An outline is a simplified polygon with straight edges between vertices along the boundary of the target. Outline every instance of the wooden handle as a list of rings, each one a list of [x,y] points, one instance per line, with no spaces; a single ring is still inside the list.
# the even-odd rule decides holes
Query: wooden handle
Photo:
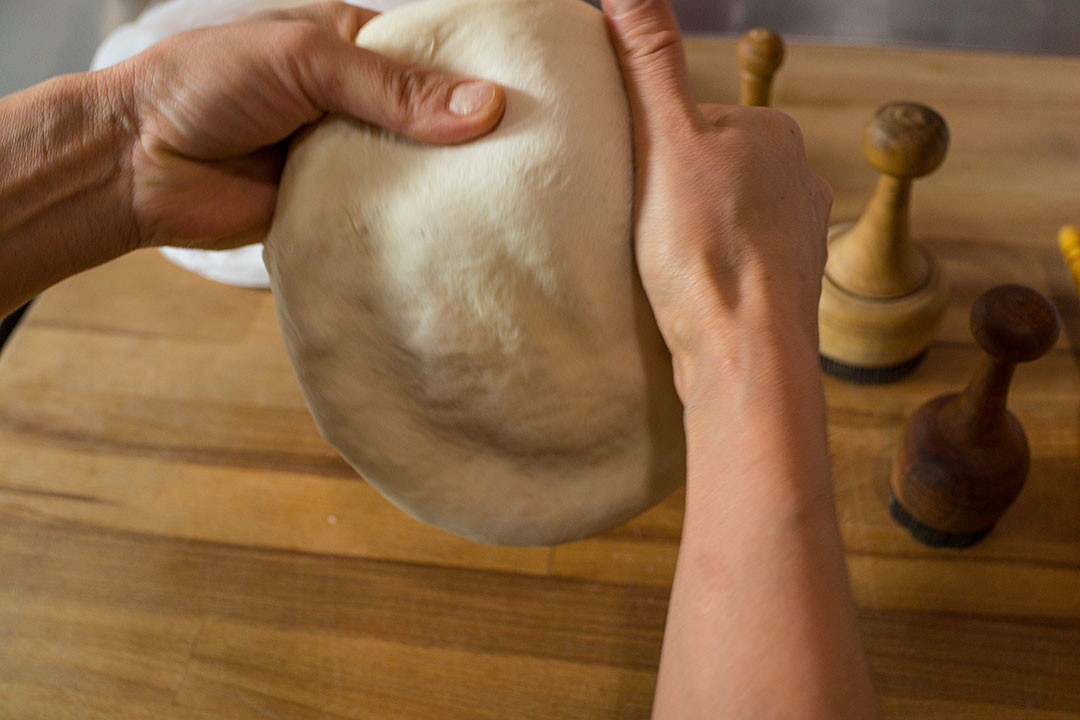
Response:
[[[897,178],[910,179],[928,174],[937,168],[944,158],[949,142],[948,127],[943,117],[931,108],[920,103],[910,102],[893,102],[880,107],[866,127],[863,139],[863,152],[871,166],[883,173]]]
[[[1006,421],[1006,398],[1016,363],[1033,361],[1048,352],[1058,338],[1060,326],[1057,313],[1051,302],[1038,292],[1026,286],[1008,284],[993,288],[979,297],[972,308],[970,318],[971,331],[976,341],[987,354],[963,394],[943,411],[940,426],[960,446],[975,447],[992,440],[998,426]]]
[[[930,173],[941,164],[947,149],[949,137],[948,128],[942,116],[928,106],[911,102],[893,102],[878,109],[867,126],[863,138],[863,151],[870,165],[882,173],[869,203],[854,227],[830,246],[830,255],[826,272],[839,287],[862,296],[877,298],[894,298],[906,296],[924,286],[930,273],[927,257],[911,246],[909,229],[911,179]]]
[[[971,311],[971,328],[976,340],[986,353],[964,392],[937,397],[919,408],[905,424],[895,460],[892,483],[894,497],[901,510],[893,509],[916,538],[929,543],[965,547],[981,539],[995,524],[1020,492],[1029,468],[1029,449],[1022,425],[1006,408],[1007,393],[1016,364],[1036,359],[1046,353],[1057,340],[1060,325],[1055,307],[1037,291],[1017,284],[995,287],[978,298]]]
[[[972,308],[970,319],[971,330],[977,343],[993,358],[999,362],[1012,364],[1035,360],[1049,351],[1059,336],[1060,324],[1057,312],[1053,304],[1045,296],[1031,288],[1015,284],[1006,284],[991,289],[978,298]]]
[[[1080,231],[1074,225],[1065,225],[1058,231],[1058,242],[1061,253],[1072,278],[1078,296],[1080,296]]]
[[[769,105],[773,76],[783,61],[784,53],[784,43],[778,34],[766,28],[755,28],[746,32],[740,39],[736,48],[737,61],[741,69],[741,80],[740,103],[744,105],[763,106]]]

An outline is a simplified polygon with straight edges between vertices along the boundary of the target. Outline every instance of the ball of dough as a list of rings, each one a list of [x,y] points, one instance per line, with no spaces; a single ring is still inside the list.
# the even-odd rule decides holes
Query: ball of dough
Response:
[[[494,132],[476,141],[452,147],[427,146],[348,118],[327,118],[296,141],[290,151],[265,255],[281,327],[294,369],[321,433],[353,467],[388,499],[418,519],[475,540],[499,544],[554,544],[610,529],[658,502],[681,484],[686,473],[681,407],[673,386],[671,363],[638,279],[631,246],[632,152],[629,113],[618,65],[600,12],[580,0],[425,0],[380,15],[362,28],[356,43],[396,59],[450,73],[490,78],[507,90],[506,114]]]

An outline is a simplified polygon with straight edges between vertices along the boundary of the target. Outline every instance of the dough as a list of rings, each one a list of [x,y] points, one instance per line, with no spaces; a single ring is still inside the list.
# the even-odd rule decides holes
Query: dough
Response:
[[[580,0],[424,0],[383,14],[362,28],[356,43],[397,59],[453,73],[487,77],[507,88],[507,113],[491,136],[454,147],[426,146],[347,118],[328,118],[297,140],[288,155],[276,215],[264,249],[279,319],[294,368],[321,433],[368,482],[412,516],[474,540],[500,544],[551,544],[576,539],[612,528],[658,502],[682,483],[686,471],[681,407],[673,386],[670,360],[636,275],[631,248],[632,154],[628,104],[601,13]]]

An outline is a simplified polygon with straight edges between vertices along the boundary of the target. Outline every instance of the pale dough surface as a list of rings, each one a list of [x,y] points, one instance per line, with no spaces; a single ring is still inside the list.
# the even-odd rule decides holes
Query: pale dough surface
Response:
[[[686,472],[681,407],[672,383],[671,364],[634,269],[631,244],[632,156],[629,113],[619,71],[600,12],[579,0],[423,0],[383,14],[363,27],[356,43],[397,59],[444,71],[490,78],[507,89],[507,114],[491,136],[456,147],[425,146],[345,118],[326,119],[294,144],[287,161],[276,215],[264,250],[281,326],[302,389],[322,434],[367,481],[412,516],[475,540],[501,544],[551,544],[580,538],[612,528],[653,505],[680,485]]]

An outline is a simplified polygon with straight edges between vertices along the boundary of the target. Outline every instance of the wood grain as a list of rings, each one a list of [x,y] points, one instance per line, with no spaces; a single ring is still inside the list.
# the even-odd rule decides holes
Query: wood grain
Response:
[[[319,437],[305,409],[282,348],[268,293],[214,285],[143,252],[72,279],[43,295],[0,355],[0,718],[195,718],[647,718],[682,519],[682,493],[604,536],[552,548],[495,548],[472,544],[412,521],[366,486]],[[1056,229],[1080,212],[1080,59],[896,49],[790,45],[773,87],[773,104],[800,121],[812,165],[835,187],[834,220],[855,219],[877,180],[859,149],[862,129],[876,108],[890,100],[913,99],[939,109],[953,132],[949,154],[939,171],[915,184],[911,232],[948,273],[951,291],[945,318],[923,365],[895,387],[864,387],[826,379],[837,509],[865,643],[886,718],[1080,719],[1080,392],[1080,304],[1053,240]],[[1063,336],[1047,356],[1017,370],[1008,405],[1028,431],[1033,466],[1025,489],[984,543],[964,552],[925,548],[890,521],[886,506],[892,452],[904,417],[932,396],[961,389],[979,356],[967,326],[971,302],[987,288],[1007,281],[1030,285],[1052,298],[1063,320]],[[734,102],[740,85],[733,40],[699,37],[686,41],[695,90],[702,102]]]

